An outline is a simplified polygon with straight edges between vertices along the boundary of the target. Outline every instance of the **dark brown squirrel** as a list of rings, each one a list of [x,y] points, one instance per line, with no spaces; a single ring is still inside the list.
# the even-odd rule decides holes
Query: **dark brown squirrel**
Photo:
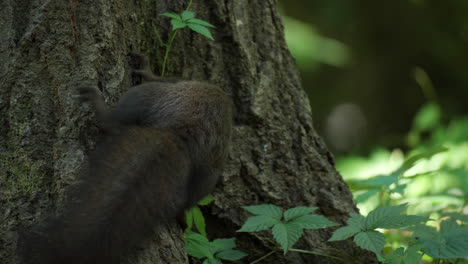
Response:
[[[133,59],[138,61],[141,66],[133,71],[146,82],[129,89],[121,98],[114,110],[108,112],[97,88],[78,88],[78,96],[81,101],[91,103],[104,133],[80,178],[79,183],[68,191],[68,198],[60,214],[48,218],[38,227],[20,234],[17,251],[20,264],[119,264],[133,254],[138,246],[151,237],[157,227],[173,220],[213,190],[226,157],[231,135],[232,119],[232,101],[219,87],[207,83],[155,77],[150,70],[148,58],[133,53]]]

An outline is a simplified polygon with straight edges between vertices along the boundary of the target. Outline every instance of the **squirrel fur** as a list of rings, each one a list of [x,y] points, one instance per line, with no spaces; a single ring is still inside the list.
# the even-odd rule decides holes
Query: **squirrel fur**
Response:
[[[122,263],[135,252],[137,247],[151,237],[157,227],[173,220],[213,190],[226,158],[231,135],[232,119],[232,101],[219,87],[207,83],[155,77],[150,70],[148,58],[133,53],[133,58],[141,67],[132,71],[146,82],[131,88],[125,93],[112,111],[107,110],[98,89],[86,87],[78,89],[78,97],[81,101],[91,103],[104,134],[90,158],[89,162],[79,177],[79,182],[68,190],[67,199],[60,214],[49,217],[42,223],[32,229],[20,233],[17,249],[19,264],[115,264]]]

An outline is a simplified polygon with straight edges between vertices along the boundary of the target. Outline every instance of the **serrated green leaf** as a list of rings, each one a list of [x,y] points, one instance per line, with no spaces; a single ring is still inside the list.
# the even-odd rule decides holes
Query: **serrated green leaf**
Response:
[[[184,234],[184,237],[186,241],[192,240],[194,241],[198,241],[204,243],[209,243],[209,241],[206,237],[192,231],[188,230],[186,230]]]
[[[241,228],[241,229],[237,230],[237,232],[253,232],[265,230],[280,222],[280,220],[266,215],[258,215],[248,218],[247,220]]]
[[[198,258],[205,258],[206,256],[203,251],[203,250],[198,247],[200,246],[195,244],[197,243],[193,242],[187,242],[185,245],[186,250],[187,254],[193,257]]]
[[[369,214],[366,219],[366,229],[374,229],[378,228],[391,229],[407,227],[407,226],[419,224],[419,223],[428,221],[428,218],[414,215],[404,215],[400,213],[406,208],[406,204],[396,206],[382,207],[376,209]]]
[[[191,256],[198,258],[205,258],[203,257],[212,258],[213,256],[212,249],[210,246],[209,242],[207,243],[202,242],[194,240],[189,240],[187,241],[186,242],[186,252]]]
[[[186,222],[187,227],[186,230],[191,230],[193,226],[193,215],[192,208],[191,208],[187,210],[186,210],[185,214]]]
[[[289,223],[297,224],[302,227],[300,228],[309,229],[318,229],[325,228],[333,226],[337,226],[338,224],[331,221],[321,215],[317,215],[307,214],[309,215],[304,215],[293,220]]]
[[[286,254],[289,249],[293,246],[302,235],[303,233],[303,229],[298,225],[290,223],[278,223],[273,226],[272,231],[273,236],[276,241],[280,244],[283,249],[284,254]]]
[[[174,13],[168,12],[166,12],[160,15],[164,16],[177,20],[182,21],[182,19],[180,15]]]
[[[361,230],[355,226],[346,226],[338,229],[333,233],[332,237],[328,240],[329,242],[336,241],[344,240],[349,238],[360,232],[361,232]]]
[[[195,15],[193,12],[189,11],[184,11],[181,16],[183,21],[188,21],[186,20],[192,19],[196,16]]]
[[[422,251],[428,255],[434,258],[446,259],[459,258],[464,258],[468,256],[468,227],[464,226],[460,226],[453,220],[449,219],[441,223],[439,232],[430,234],[429,232],[424,233],[423,235],[419,234],[418,240],[423,246]],[[416,237],[416,231],[415,234]]]
[[[174,32],[174,30],[183,28],[187,26],[187,24],[186,23],[182,21],[176,20],[172,19],[174,20],[171,20],[172,29]]]
[[[366,229],[373,229],[381,227],[381,225],[387,223],[388,218],[393,218],[396,216],[400,216],[401,212],[406,209],[406,204],[396,206],[380,207],[370,212],[366,218]]]
[[[357,234],[354,238],[354,242],[359,246],[364,249],[368,250],[376,254],[378,257],[383,258],[382,253],[381,253],[383,248],[385,244],[385,236],[382,234],[376,231],[365,231],[367,232],[362,232]]]
[[[203,199],[198,202],[198,205],[203,206],[205,206],[209,204],[215,200],[215,197],[213,195],[209,194],[210,195],[205,196]]]
[[[270,204],[261,204],[263,205],[246,206],[242,206],[243,209],[253,214],[258,215],[262,215],[269,216],[276,219],[281,220],[283,211],[282,210],[282,209],[277,206]]]
[[[197,228],[198,232],[204,236],[207,236],[206,231],[206,226],[205,219],[203,215],[203,214],[198,206],[194,206],[192,211],[194,223],[196,228]]]
[[[351,212],[350,217],[347,221],[348,226],[352,226],[358,230],[363,231],[365,230],[366,226],[366,218],[360,214],[352,213]]]
[[[217,239],[213,240],[213,244],[214,243],[218,245],[223,249],[232,249],[236,247],[235,238],[228,238],[224,239]]]
[[[437,236],[438,232],[437,231],[434,227],[420,224],[415,226],[413,226],[405,229],[412,232],[413,232],[413,237],[417,238],[415,239],[422,238],[431,238],[435,236]]]
[[[248,256],[248,254],[244,252],[237,250],[227,249],[229,250],[224,250],[216,254],[215,256],[220,259],[234,261],[239,260],[247,256]]]
[[[188,23],[202,25],[202,26],[215,28],[215,26],[203,20],[199,19],[192,18],[194,19],[191,19],[187,21]]]
[[[198,24],[188,23],[187,22],[187,26],[194,31],[212,40],[214,40],[214,39],[211,34],[209,30],[204,26]]]
[[[287,221],[289,221],[295,218],[297,218],[301,216],[309,214],[319,208],[317,207],[308,207],[298,206],[300,207],[291,208],[285,211],[284,214],[284,219]]]
[[[427,222],[429,219],[425,217],[413,215],[399,215],[397,216],[389,217],[380,222],[379,226],[376,228],[390,229],[394,229],[401,228],[413,225],[419,224],[423,222]]]

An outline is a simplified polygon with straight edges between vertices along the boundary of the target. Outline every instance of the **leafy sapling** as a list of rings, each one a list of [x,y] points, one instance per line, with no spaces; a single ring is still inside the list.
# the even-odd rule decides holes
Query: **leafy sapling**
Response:
[[[215,40],[212,35],[208,28],[215,28],[215,26],[201,19],[195,18],[195,13],[188,11],[192,2],[190,1],[187,9],[180,14],[169,12],[164,13],[161,15],[171,18],[172,32],[168,44],[162,43],[166,48],[163,63],[162,62],[161,76],[164,76],[168,58],[170,50],[172,46],[174,40],[179,30],[187,27],[193,31],[198,33],[202,35],[211,40]]]
[[[171,18],[172,31],[174,31],[187,27],[193,31],[198,33],[208,38],[209,39],[214,40],[208,28],[215,28],[215,26],[203,20],[195,18],[195,13],[188,11],[183,11],[180,15],[175,13],[167,12],[161,15]]]
[[[271,228],[273,236],[276,242],[278,242],[282,249],[285,255],[303,234],[304,229],[319,229],[338,225],[337,224],[320,215],[310,214],[318,208],[316,207],[297,207],[289,209],[284,212],[281,208],[271,204],[262,204],[264,205],[246,206],[242,207],[242,208],[255,215],[247,219],[243,226],[236,232],[253,232],[266,230]]]
[[[359,246],[376,254],[379,261],[385,261],[382,253],[385,243],[385,235],[375,230],[379,228],[386,229],[397,229],[416,225],[429,220],[428,218],[414,215],[405,215],[401,212],[406,209],[407,205],[403,204],[398,206],[380,207],[370,212],[367,217],[357,214],[351,214],[351,217],[347,221],[347,226],[339,228],[333,234],[329,241],[334,241],[345,240],[354,236],[354,242]]]

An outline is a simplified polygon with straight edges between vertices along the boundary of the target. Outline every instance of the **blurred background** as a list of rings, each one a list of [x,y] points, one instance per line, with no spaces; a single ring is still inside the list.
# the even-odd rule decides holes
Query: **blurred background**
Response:
[[[427,0],[398,0],[386,1],[364,0],[280,0],[287,42],[301,72],[304,88],[307,92],[311,102],[315,126],[337,158],[337,167],[350,186],[363,213],[380,206],[410,202],[410,212],[438,218],[451,213],[467,214],[468,170],[468,0],[431,1]]]

